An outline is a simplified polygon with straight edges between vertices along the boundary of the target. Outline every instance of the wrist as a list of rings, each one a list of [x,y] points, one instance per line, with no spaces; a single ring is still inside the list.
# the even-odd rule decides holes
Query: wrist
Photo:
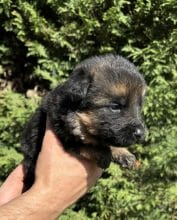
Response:
[[[55,219],[64,211],[65,207],[61,205],[57,205],[56,200],[55,202],[55,197],[52,197],[51,193],[49,190],[40,188],[37,186],[33,185],[33,186],[30,190],[25,193],[27,195],[25,195],[28,199],[29,203],[31,201],[33,204],[32,212],[34,212],[37,218],[34,218],[34,220],[53,220]],[[34,210],[35,208],[33,207],[36,207],[36,210]]]
[[[41,207],[40,211],[41,213],[44,209],[46,212],[45,216],[49,216],[45,219],[54,219],[58,217],[63,211],[75,202],[82,196],[87,192],[87,186],[86,181],[80,181],[77,185],[72,183],[70,178],[69,177],[67,182],[67,178],[64,179],[66,180],[59,183],[58,182],[58,186],[52,186],[48,183],[35,183],[31,189],[31,193],[36,197],[39,203],[39,208]]]

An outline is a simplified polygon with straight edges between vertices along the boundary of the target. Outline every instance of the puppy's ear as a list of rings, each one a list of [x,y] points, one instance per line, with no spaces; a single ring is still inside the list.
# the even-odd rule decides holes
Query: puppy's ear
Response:
[[[69,79],[66,83],[66,88],[68,95],[69,95],[74,99],[82,99],[86,97],[88,89],[91,83],[91,77],[87,70],[84,70],[83,68],[79,68],[75,70],[74,71]]]
[[[84,68],[80,67],[76,69],[75,69],[72,74],[62,87],[63,96],[65,104],[67,103],[71,105],[69,106],[74,108],[74,107],[78,108],[79,106],[84,105],[84,101],[86,97],[90,86],[92,81],[92,78],[89,72]]]

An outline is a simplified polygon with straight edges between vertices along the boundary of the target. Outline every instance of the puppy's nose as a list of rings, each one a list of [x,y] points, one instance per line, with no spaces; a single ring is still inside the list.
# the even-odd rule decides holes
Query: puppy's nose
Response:
[[[144,129],[142,128],[136,128],[133,134],[133,135],[135,138],[135,139],[139,141],[139,140],[143,140],[144,136]]]

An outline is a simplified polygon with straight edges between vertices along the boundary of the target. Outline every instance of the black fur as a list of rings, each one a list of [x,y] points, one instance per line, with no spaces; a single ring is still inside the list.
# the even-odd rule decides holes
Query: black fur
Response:
[[[22,151],[24,155],[25,178],[24,180],[26,189],[30,187],[34,180],[34,171],[37,157],[41,148],[42,140],[44,135],[47,116],[51,124],[54,131],[63,144],[66,150],[78,152],[83,145],[92,150],[94,145],[95,152],[95,158],[100,166],[104,168],[108,166],[111,160],[111,152],[109,145],[121,147],[128,146],[135,143],[144,137],[144,126],[140,116],[140,110],[143,97],[142,93],[145,87],[145,82],[143,78],[138,72],[134,65],[120,56],[106,55],[107,56],[93,57],[84,61],[79,65],[75,69],[70,77],[64,84],[59,86],[49,93],[43,100],[41,105],[28,123],[22,139]],[[89,126],[84,122],[82,113],[85,113],[90,122]],[[117,94],[119,85],[122,86],[125,94]],[[118,86],[113,90],[114,85]]]

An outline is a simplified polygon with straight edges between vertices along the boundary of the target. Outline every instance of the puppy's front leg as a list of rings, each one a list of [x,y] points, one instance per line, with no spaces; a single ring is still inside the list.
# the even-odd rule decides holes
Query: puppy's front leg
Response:
[[[103,147],[103,146],[101,147],[91,146],[87,145],[89,146],[84,146],[80,148],[80,155],[90,160],[92,160],[96,161],[97,165],[101,168],[104,169],[108,168],[111,162],[111,157],[112,157],[110,148],[108,147]]]
[[[123,167],[126,168],[130,168],[130,169],[135,167],[136,165],[136,157],[125,148],[122,148],[110,146],[111,151],[112,155],[111,161],[115,163],[119,164]]]

